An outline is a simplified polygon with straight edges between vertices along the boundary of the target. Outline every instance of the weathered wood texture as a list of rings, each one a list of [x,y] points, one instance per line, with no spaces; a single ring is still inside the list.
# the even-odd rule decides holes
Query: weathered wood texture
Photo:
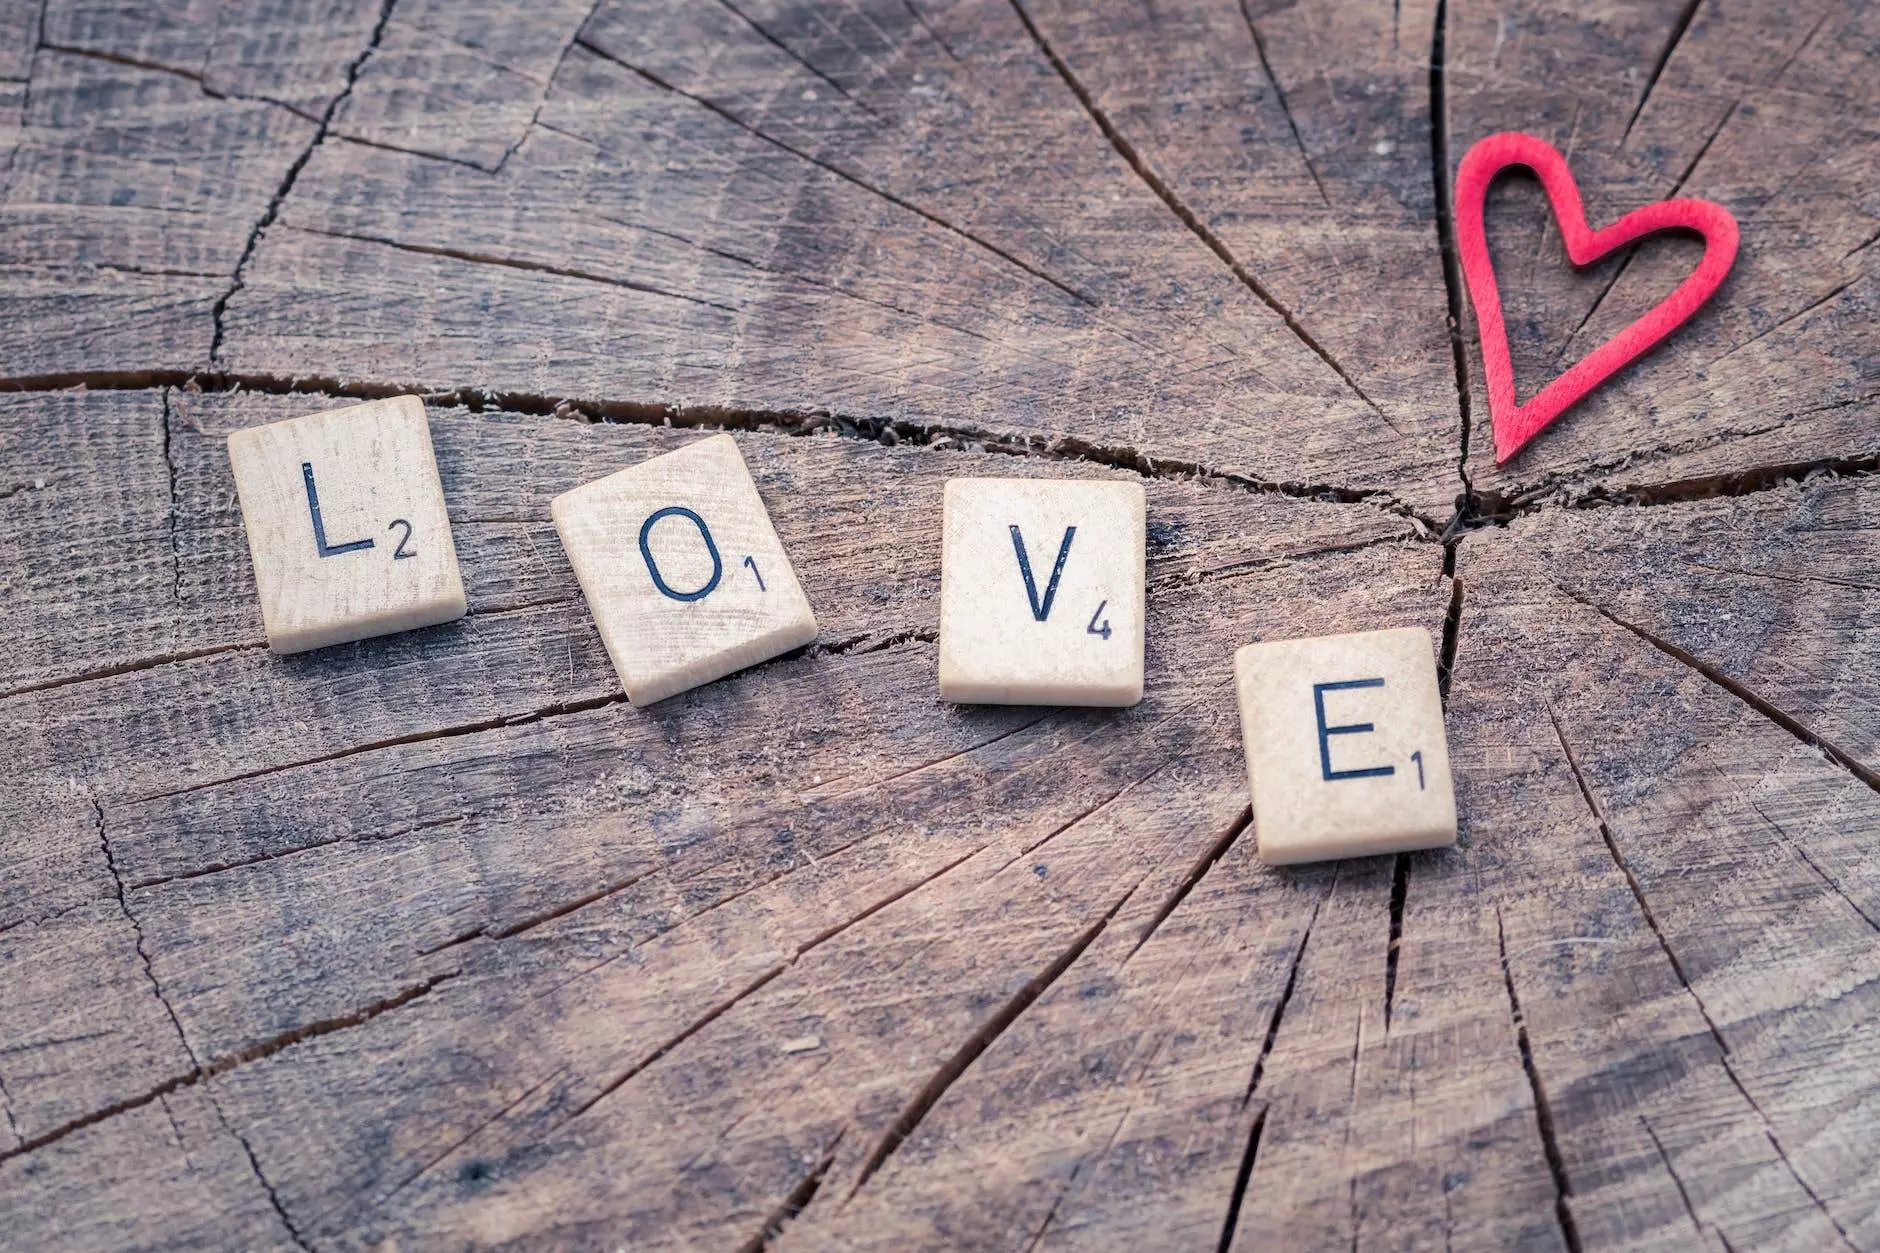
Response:
[[[1468,0],[1140,5],[1023,0],[72,3],[0,2],[0,747],[0,1239],[10,1248],[1880,1249],[1880,427],[1874,260],[1880,253],[1880,6],[1850,1],[1631,0],[1590,9]],[[1744,227],[1738,270],[1695,322],[1499,469],[1448,242],[1446,185],[1469,142],[1516,127],[1568,150],[1595,224],[1673,191],[1721,199]],[[408,388],[425,392],[471,608],[461,622],[287,659],[267,653],[223,438],[235,428]],[[712,428],[734,429],[823,627],[820,643],[648,710],[626,704],[548,518],[550,497]],[[944,706],[934,687],[941,486],[973,473],[1140,481],[1148,492],[1148,694],[1127,712]],[[1279,871],[1253,858],[1230,657],[1247,640],[1406,624],[1443,637],[1462,838],[1455,850]],[[1678,239],[1572,274],[1531,182],[1502,183],[1488,210],[1522,393],[1666,292],[1693,257]]]

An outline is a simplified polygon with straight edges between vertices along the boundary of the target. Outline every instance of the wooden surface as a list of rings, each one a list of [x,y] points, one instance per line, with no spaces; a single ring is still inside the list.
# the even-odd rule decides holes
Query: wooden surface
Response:
[[[0,2],[0,750],[0,1225],[8,1248],[1880,1249],[1880,335],[1879,6],[1854,0],[1063,2],[1059,0],[619,0]],[[1468,143],[1515,127],[1568,151],[1594,224],[1674,191],[1716,198],[1743,224],[1738,268],[1699,318],[1501,468],[1491,464],[1475,346],[1449,248],[1446,182]],[[267,653],[223,441],[231,429],[403,389],[425,391],[471,610],[451,625],[285,659]],[[626,704],[547,516],[551,496],[721,426],[735,431],[822,625],[821,643],[649,710]],[[1443,637],[1462,840],[1454,850],[1278,871],[1254,860],[1229,659],[1248,640],[1411,624]],[[1131,711],[946,707],[934,692],[942,483],[976,473],[1141,481],[1149,504],[1147,693]],[[1491,195],[1488,216],[1522,392],[1669,291],[1696,251],[1673,239],[1573,275],[1531,181]]]

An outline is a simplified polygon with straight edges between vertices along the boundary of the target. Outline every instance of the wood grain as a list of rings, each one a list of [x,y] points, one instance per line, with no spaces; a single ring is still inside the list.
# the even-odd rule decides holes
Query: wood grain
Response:
[[[1021,0],[499,4],[0,2],[0,535],[0,1201],[8,1248],[1880,1249],[1875,1003],[1880,907],[1873,284],[1876,166],[1872,5],[1648,0],[1584,10],[1471,0],[1134,5]],[[1595,224],[1673,192],[1717,198],[1744,224],[1739,268],[1700,317],[1500,469],[1491,468],[1474,338],[1449,249],[1448,180],[1475,137],[1525,129],[1568,151]],[[424,392],[470,610],[460,622],[286,658],[268,655],[224,442],[232,430],[403,391]],[[642,711],[626,702],[548,517],[554,495],[698,438],[708,428],[736,438],[821,624],[820,642]],[[1129,711],[947,706],[936,694],[941,492],[951,476],[1130,481],[1147,494],[1147,694]],[[1438,637],[1461,830],[1456,848],[1286,870],[1255,858],[1229,659],[1247,641],[1407,625]],[[1521,392],[1667,292],[1692,260],[1678,239],[1572,275],[1534,187],[1509,179],[1488,208]]]

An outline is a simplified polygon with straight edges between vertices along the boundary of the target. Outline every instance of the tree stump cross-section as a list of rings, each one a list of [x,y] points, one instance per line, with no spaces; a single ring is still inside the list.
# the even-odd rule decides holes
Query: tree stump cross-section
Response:
[[[1622,0],[1596,8],[1471,0],[847,0],[367,0],[0,1],[0,749],[0,1241],[10,1249],[1880,1249],[1880,87],[1880,7],[1853,0]],[[1672,194],[1718,200],[1743,227],[1737,269],[1695,320],[1499,467],[1454,251],[1448,187],[1470,143],[1515,128],[1567,153],[1594,226]],[[734,432],[823,627],[819,643],[646,710],[627,704],[547,516],[552,496],[713,430]],[[405,391],[425,396],[470,605],[460,622],[287,658],[267,652],[224,438],[246,426]],[[971,474],[1128,480],[1148,492],[1148,695],[1130,711],[945,706],[934,687],[942,485]],[[1416,624],[1439,638],[1462,832],[1456,849],[1279,870],[1254,858],[1230,657],[1246,641]],[[1533,180],[1509,177],[1491,193],[1487,218],[1522,396],[1655,303],[1696,262],[1696,242],[1657,238],[1576,274]]]

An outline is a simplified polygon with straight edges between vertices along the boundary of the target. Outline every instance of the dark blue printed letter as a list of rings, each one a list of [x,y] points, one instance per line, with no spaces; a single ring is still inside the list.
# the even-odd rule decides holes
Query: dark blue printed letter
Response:
[[[1394,775],[1393,765],[1334,771],[1330,761],[1329,738],[1334,735],[1359,734],[1373,732],[1374,726],[1371,722],[1327,726],[1324,693],[1330,691],[1386,686],[1383,678],[1364,679],[1314,684],[1314,696],[1317,720],[1317,732],[1323,779],[1327,781]]]
[[[1066,528],[1042,603],[1039,599],[1027,551],[1018,525],[1012,523],[1009,528],[1033,616],[1036,621],[1046,621],[1051,610],[1060,579],[1076,530],[1075,525]]]
[[[657,510],[645,520],[639,534],[639,547],[655,587],[666,597],[681,601],[697,601],[710,594],[718,584],[722,575],[722,562],[711,533],[705,522],[696,512],[684,507],[672,506]],[[669,516],[686,518],[696,525],[712,561],[712,572],[708,580],[697,590],[688,592],[674,591],[664,580],[649,546],[650,533],[657,521]]]
[[[374,540],[369,538],[333,545],[327,543],[315,481],[314,472],[310,462],[303,462],[303,477],[312,523],[318,556],[322,558],[374,548]]]

